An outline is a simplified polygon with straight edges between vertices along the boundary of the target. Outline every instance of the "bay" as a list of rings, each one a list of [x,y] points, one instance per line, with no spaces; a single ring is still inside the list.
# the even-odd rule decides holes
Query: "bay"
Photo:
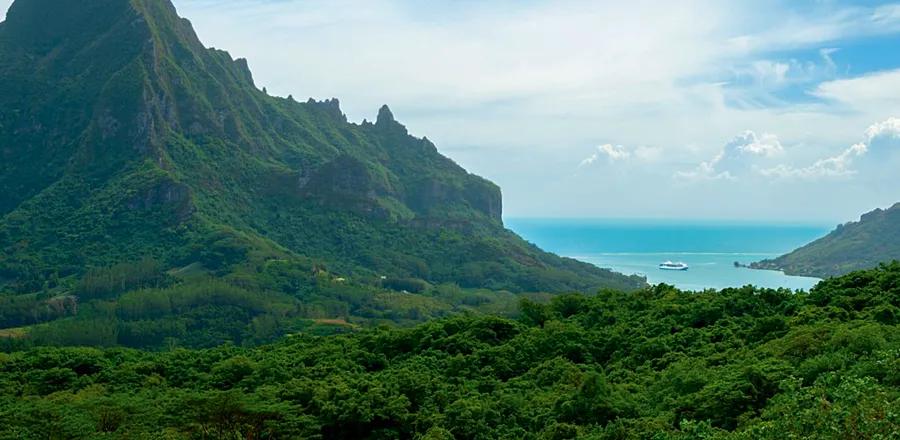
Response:
[[[512,218],[505,220],[507,226],[529,241],[546,250],[627,274],[645,275],[651,284],[664,283],[686,290],[718,289],[751,285],[762,287],[800,289],[807,290],[821,280],[815,278],[790,276],[778,271],[767,271],[736,267],[734,263],[747,264],[787,253],[828,233],[833,227],[824,224],[750,223],[710,221],[572,219],[533,219]],[[690,267],[688,271],[662,271],[657,266],[664,261],[686,262]]]

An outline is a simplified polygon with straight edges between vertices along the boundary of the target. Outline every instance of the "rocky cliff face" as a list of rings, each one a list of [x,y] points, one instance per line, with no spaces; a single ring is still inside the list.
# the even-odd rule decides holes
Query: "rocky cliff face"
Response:
[[[129,210],[157,211],[168,211],[172,214],[171,218],[174,223],[186,222],[194,212],[195,207],[192,200],[190,187],[184,184],[170,180],[163,179],[148,187],[145,187],[126,202]]]

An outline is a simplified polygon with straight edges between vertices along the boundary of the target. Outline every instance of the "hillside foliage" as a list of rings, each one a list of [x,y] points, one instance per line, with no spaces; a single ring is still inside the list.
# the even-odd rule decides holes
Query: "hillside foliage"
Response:
[[[829,234],[790,253],[777,258],[752,264],[753,268],[782,270],[789,274],[811,276],[823,278],[831,276],[842,275],[852,271],[872,268],[878,266],[881,262],[900,259],[900,202],[889,209],[877,209],[862,216],[858,222],[851,222],[840,225]]]
[[[497,439],[774,439],[797,438],[838,439],[891,439],[900,433],[900,262],[822,282],[807,294],[751,287],[689,294],[664,285],[633,292],[603,291],[591,296],[572,294],[556,296],[548,302],[523,300],[518,319],[459,314],[406,329],[380,328],[329,336],[297,335],[256,349],[227,345],[209,349],[150,352],[116,348],[40,348],[0,355],[0,438],[146,438]],[[172,305],[190,300],[190,293],[168,293]]]

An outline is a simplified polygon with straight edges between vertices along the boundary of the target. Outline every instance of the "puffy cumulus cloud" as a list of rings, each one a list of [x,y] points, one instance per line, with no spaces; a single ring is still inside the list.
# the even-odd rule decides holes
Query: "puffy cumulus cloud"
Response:
[[[810,179],[828,177],[846,177],[855,173],[850,167],[853,162],[854,158],[865,154],[866,148],[865,144],[855,144],[840,154],[836,156],[819,160],[807,167],[797,168],[783,164],[767,169],[760,171],[763,175],[769,177],[792,178],[801,178]]]
[[[892,117],[884,121],[871,125],[866,131],[866,137],[869,143],[870,143],[880,138],[885,138],[896,139],[900,138],[900,118]]]
[[[643,162],[654,162],[658,160],[662,157],[662,149],[658,147],[644,146],[640,146],[631,148],[620,145],[604,144],[596,147],[596,151],[580,162],[579,167],[585,167],[593,164],[604,157],[610,162],[636,161]]]
[[[775,158],[784,154],[784,148],[777,136],[767,133],[759,135],[752,131],[748,130],[730,140],[719,153],[712,160],[701,162],[695,169],[688,171],[680,171],[675,173],[676,178],[686,180],[736,180],[742,175],[757,171],[762,162]]]
[[[851,150],[856,148],[861,150],[858,159],[854,161],[854,166],[859,168],[860,172],[886,172],[892,176],[896,175],[897,166],[900,165],[900,118],[893,117],[872,125],[866,130],[864,141],[851,147]]]
[[[894,166],[900,154],[900,118],[892,117],[884,121],[871,125],[865,132],[864,140],[849,147],[838,155],[821,159],[806,167],[794,167],[783,164],[761,171],[763,175],[771,177],[813,179],[847,177],[855,175],[861,171],[874,173],[876,178],[880,171],[887,171],[893,175],[896,169]]]
[[[737,136],[728,143],[725,148],[726,154],[730,151],[736,152],[740,155],[745,155],[769,157],[774,157],[783,153],[784,149],[777,136],[767,133],[760,135],[748,130]]]
[[[614,161],[628,159],[632,154],[621,145],[614,146],[610,144],[599,145],[598,150],[599,152],[609,157],[609,159]]]
[[[606,157],[612,162],[627,159],[631,157],[631,152],[621,145],[604,144],[597,147],[595,152],[580,162],[579,167],[582,167],[591,165],[598,161],[602,157]]]

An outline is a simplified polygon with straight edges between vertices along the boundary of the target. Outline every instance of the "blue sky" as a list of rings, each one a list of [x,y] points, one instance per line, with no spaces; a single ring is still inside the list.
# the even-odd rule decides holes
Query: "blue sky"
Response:
[[[863,212],[900,201],[900,49],[900,3],[863,1],[691,0],[678,1],[559,1],[269,0],[174,0],[181,14],[192,20],[203,42],[248,59],[258,85],[275,95],[339,99],[350,120],[372,119],[385,102],[412,133],[434,140],[440,150],[473,172],[494,180],[503,187],[506,216],[566,217],[699,218],[833,222],[853,219]]]

